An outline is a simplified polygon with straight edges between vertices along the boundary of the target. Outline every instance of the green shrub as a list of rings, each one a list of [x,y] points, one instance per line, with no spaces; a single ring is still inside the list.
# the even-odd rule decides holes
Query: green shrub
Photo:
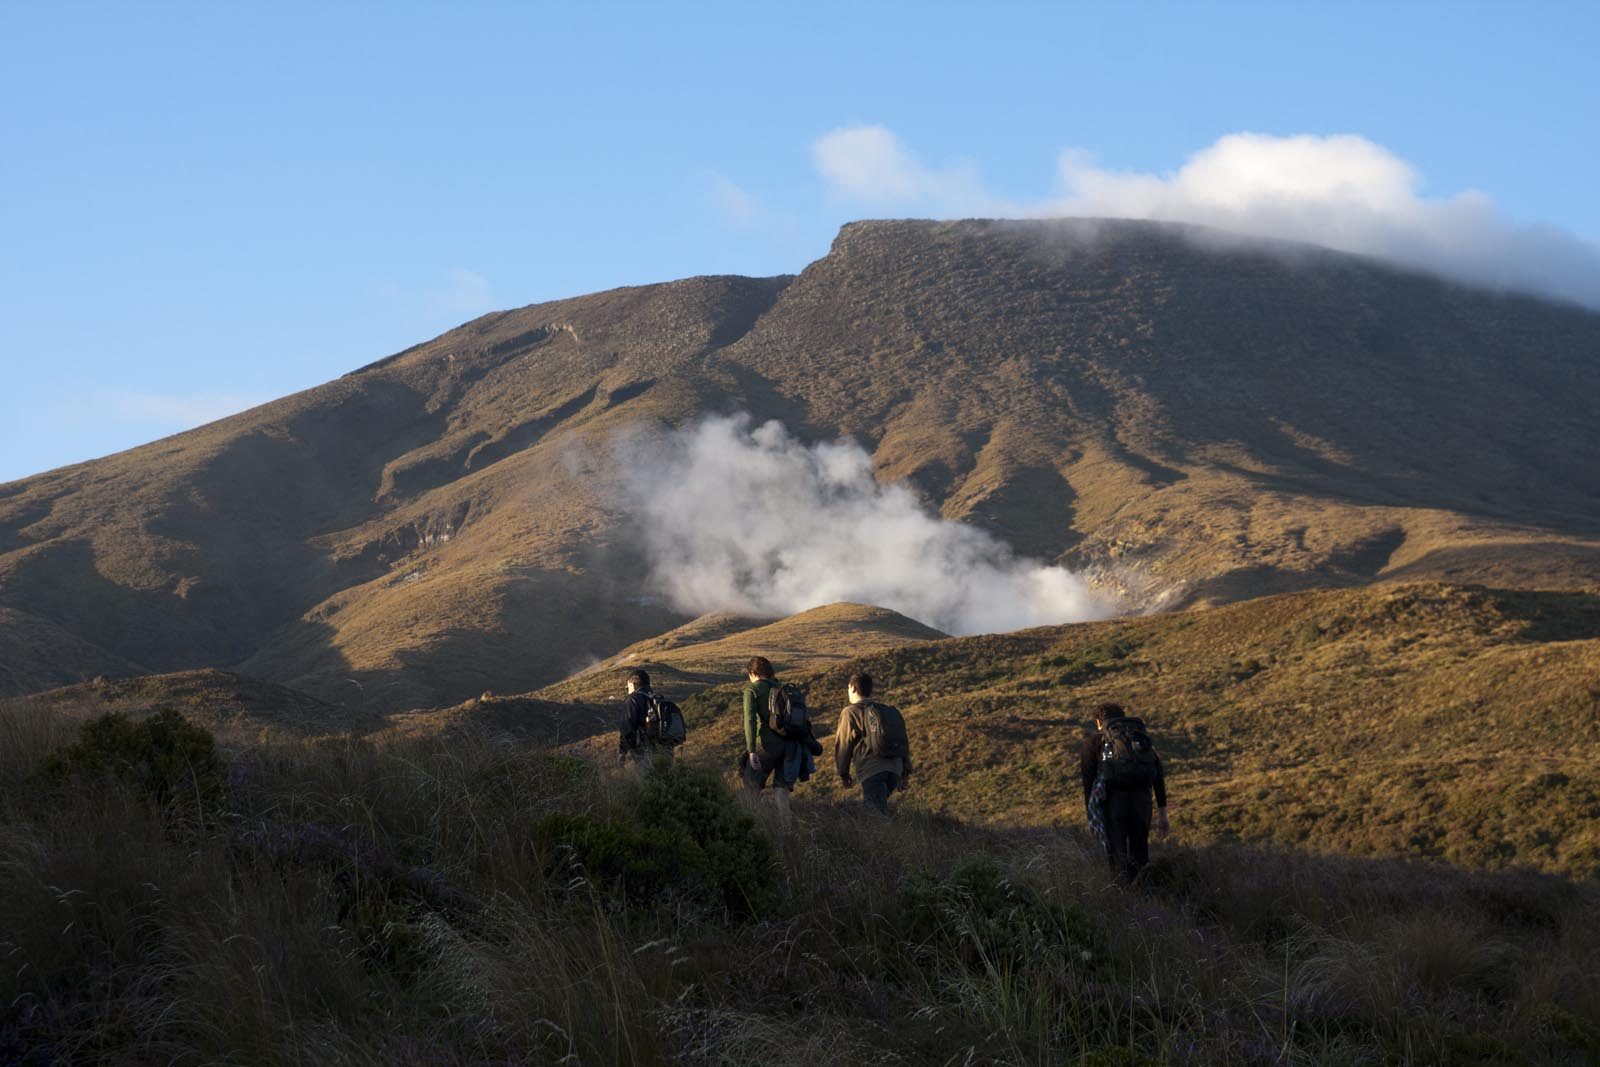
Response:
[[[569,862],[599,886],[620,892],[631,904],[644,904],[671,892],[682,890],[705,873],[705,859],[687,835],[617,819],[583,815],[553,815],[541,820],[535,829],[535,840],[552,865]]]
[[[59,782],[90,778],[113,778],[124,783],[158,807],[211,811],[222,802],[226,792],[226,770],[209,732],[190,723],[176,710],[165,709],[138,723],[119,713],[109,713],[85,723],[76,742],[47,759],[40,772],[46,780]]]
[[[1127,662],[1130,656],[1139,649],[1139,643],[1127,637],[1120,637],[1096,644],[1084,649],[1059,654],[1040,660],[1040,668],[1046,675],[1055,670],[1055,685],[1076,686],[1091,682],[1102,676],[1126,669],[1132,664]],[[1001,668],[999,676],[1006,676],[1005,670]]]
[[[1013,969],[1045,955],[1066,961],[1073,970],[1093,971],[1105,957],[1103,938],[1090,918],[1074,907],[1050,902],[1029,885],[1008,878],[992,858],[982,855],[958,863],[946,875],[918,874],[906,880],[901,891],[902,916],[908,941],[930,947],[940,954],[952,953],[967,966]]]
[[[717,907],[738,916],[756,916],[768,911],[776,899],[778,882],[777,850],[713,775],[685,768],[653,770],[640,789],[625,796],[626,811],[611,816],[561,815],[547,817],[536,826],[535,839],[549,864],[573,863],[593,882],[618,893],[634,906],[675,898],[699,905]]]
[[[766,913],[776,901],[779,881],[778,854],[771,841],[762,833],[752,815],[738,804],[715,774],[683,767],[654,771],[644,783],[640,805],[641,820],[648,826],[687,833],[699,848],[725,906],[733,913],[752,916]]]

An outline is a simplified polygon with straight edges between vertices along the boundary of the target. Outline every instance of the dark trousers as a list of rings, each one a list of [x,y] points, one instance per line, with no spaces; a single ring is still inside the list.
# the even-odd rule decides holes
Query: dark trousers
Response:
[[[1149,862],[1149,838],[1153,809],[1153,799],[1149,787],[1135,789],[1108,788],[1105,800],[1104,811],[1108,858],[1113,873],[1131,882]]]
[[[778,788],[792,791],[796,782],[784,778],[782,773],[783,755],[775,756],[763,750],[762,759],[762,770],[758,773],[749,766],[748,758],[741,760],[740,771],[745,788],[751,792],[759,792],[767,787],[769,780]]]
[[[871,776],[861,781],[862,800],[867,809],[884,815],[888,814],[888,797],[899,785],[900,776],[892,772],[886,771]]]

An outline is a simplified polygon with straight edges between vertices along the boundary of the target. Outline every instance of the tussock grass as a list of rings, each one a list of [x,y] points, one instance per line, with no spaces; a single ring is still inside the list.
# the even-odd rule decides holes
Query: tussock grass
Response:
[[[692,768],[640,779],[563,755],[463,734],[384,747],[344,738],[227,748],[227,792],[200,816],[176,812],[113,773],[77,780],[71,793],[39,786],[38,771],[75,739],[74,727],[13,707],[0,714],[0,736],[21,740],[0,765],[0,1061],[36,1063],[620,1064],[1013,1064],[1588,1063],[1600,1048],[1600,1009],[1589,963],[1600,948],[1600,906],[1595,887],[1526,872],[1503,874],[1227,846],[1165,850],[1145,889],[1120,890],[1074,829],[995,830],[913,810],[888,821],[802,796],[786,829]],[[673,873],[641,897],[540,834],[550,824],[646,822],[643,804],[694,812],[696,846],[723,864],[768,864],[775,888],[752,909],[735,907]]]

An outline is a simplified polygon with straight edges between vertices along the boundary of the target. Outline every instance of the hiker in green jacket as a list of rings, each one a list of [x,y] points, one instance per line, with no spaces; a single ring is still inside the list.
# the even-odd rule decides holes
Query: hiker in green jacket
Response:
[[[786,767],[792,767],[791,748],[795,743],[774,731],[768,723],[768,710],[772,690],[778,685],[771,662],[764,656],[753,656],[746,665],[747,684],[743,694],[743,724],[746,756],[741,760],[741,775],[746,788],[752,796],[758,795],[771,781],[774,786],[773,803],[786,822],[790,812],[790,795],[796,783],[795,777],[786,776]]]

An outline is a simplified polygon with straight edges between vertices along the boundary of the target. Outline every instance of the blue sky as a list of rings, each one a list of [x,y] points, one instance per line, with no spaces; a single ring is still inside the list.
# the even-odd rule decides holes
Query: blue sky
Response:
[[[3,4],[0,20],[0,482],[156,439],[219,413],[318,384],[490,309],[702,273],[793,273],[824,252],[841,221],[878,215],[1043,214],[1082,209],[1213,221],[1428,262],[1471,261],[1488,278],[1501,267],[1582,300],[1599,274],[1600,79],[1593,71],[1600,5],[1431,3],[1142,4],[370,4]],[[1293,184],[1293,220],[1267,208],[1282,201],[1279,181]]]

